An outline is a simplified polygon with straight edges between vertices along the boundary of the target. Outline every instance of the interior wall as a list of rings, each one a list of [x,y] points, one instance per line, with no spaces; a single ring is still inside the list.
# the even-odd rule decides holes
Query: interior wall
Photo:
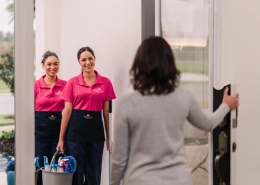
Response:
[[[260,164],[259,155],[260,157],[259,141],[260,137],[259,132],[260,129],[259,118],[260,88],[259,84],[260,74],[260,64],[259,60],[260,56],[259,48],[260,38],[259,34],[260,32],[260,10],[260,0],[230,0],[226,1],[222,0],[217,3],[216,25],[217,27],[216,37],[218,44],[215,53],[217,59],[214,63],[217,70],[214,77],[219,80],[214,83],[215,87],[220,88],[227,84],[231,83],[236,85],[236,90],[240,95],[240,106],[238,109],[238,125],[236,133],[237,146],[236,159],[236,165],[235,167],[236,173],[235,177],[236,181],[236,185],[252,184],[256,184],[260,181],[259,170]]]
[[[118,98],[124,93],[130,89],[129,72],[136,51],[141,41],[141,0],[112,0],[108,1],[84,0],[80,0],[76,1],[70,0],[60,2],[60,0],[55,1],[49,0],[38,0],[36,3],[36,80],[44,74],[40,63],[42,54],[47,50],[52,50],[58,54],[60,61],[60,70],[58,74],[59,77],[66,80],[80,73],[80,67],[77,60],[77,51],[84,46],[89,46],[94,50],[96,57],[96,64],[95,68],[100,74],[109,78],[113,85]],[[108,152],[104,151],[103,164],[102,185],[108,184]]]

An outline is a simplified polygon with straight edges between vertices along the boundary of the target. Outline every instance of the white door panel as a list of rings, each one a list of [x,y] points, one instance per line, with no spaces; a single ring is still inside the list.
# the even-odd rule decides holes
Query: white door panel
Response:
[[[259,161],[260,151],[258,146],[260,137],[259,133],[260,127],[259,122],[259,118],[260,88],[259,84],[260,74],[260,64],[259,60],[260,56],[259,48],[260,36],[259,37],[260,27],[259,23],[260,19],[260,2],[257,0],[251,0],[247,1],[241,0],[230,0],[226,1],[223,0],[219,1],[215,1],[217,8],[217,17],[215,18],[217,29],[214,40],[218,43],[215,47],[214,55],[217,60],[213,62],[219,70],[215,72],[214,79],[218,79],[218,82],[214,84],[216,87],[220,87],[229,83],[236,85],[236,90],[240,95],[240,106],[238,110],[238,126],[236,132],[237,148],[236,165],[231,167],[235,169],[236,173],[234,179],[236,185],[253,184],[258,184],[260,178],[259,173],[260,159]]]

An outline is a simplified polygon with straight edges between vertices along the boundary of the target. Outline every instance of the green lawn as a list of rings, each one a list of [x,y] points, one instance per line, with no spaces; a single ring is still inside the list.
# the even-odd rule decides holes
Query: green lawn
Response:
[[[0,114],[0,126],[9,125],[14,125],[14,119],[11,119],[15,116],[12,114]]]
[[[2,90],[9,89],[7,85],[1,80],[0,81],[0,90]]]
[[[193,86],[191,85],[195,86],[199,86],[206,85],[204,86],[208,85],[208,81],[203,81],[205,82],[199,81],[181,81],[179,82],[181,86]]]
[[[180,62],[176,62],[177,68],[183,73],[191,73],[204,74],[208,74],[208,63],[195,61],[178,61]]]
[[[9,93],[10,91],[10,90],[6,84],[1,80],[0,81],[0,93]]]

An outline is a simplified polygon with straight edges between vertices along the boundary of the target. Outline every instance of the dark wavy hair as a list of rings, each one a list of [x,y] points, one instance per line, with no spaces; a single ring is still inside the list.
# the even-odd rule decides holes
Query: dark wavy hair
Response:
[[[84,47],[80,48],[77,54],[77,58],[79,61],[81,53],[85,52],[86,51],[90,52],[95,58],[95,56],[94,51],[89,47]]]
[[[41,63],[44,64],[46,59],[51,56],[53,56],[57,58],[59,61],[59,59],[56,53],[52,52],[48,50],[48,51],[45,52],[42,57],[43,57]]]
[[[135,56],[133,64],[130,70],[131,82],[134,89],[138,91],[143,95],[148,95],[157,94],[155,95],[167,94],[174,91],[178,84],[180,76],[180,71],[176,68],[174,55],[168,43],[161,37],[151,36],[143,41],[139,47]]]

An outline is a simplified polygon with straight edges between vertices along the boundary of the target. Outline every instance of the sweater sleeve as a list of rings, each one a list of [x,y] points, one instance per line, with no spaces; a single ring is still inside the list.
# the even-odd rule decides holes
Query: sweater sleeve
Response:
[[[112,150],[112,154],[111,175],[111,180],[110,185],[119,185],[121,180],[122,180],[124,175],[127,164],[128,159],[129,141],[129,130],[127,121],[126,117],[123,112],[124,108],[119,103],[116,107],[115,113],[114,128],[114,145]]]
[[[196,127],[203,130],[207,131],[211,131],[223,120],[225,116],[230,110],[227,104],[223,104],[223,102],[219,107],[214,113],[208,114],[202,109],[194,96],[190,93],[190,98],[187,99],[189,100],[188,103],[189,109],[188,118],[187,118],[190,123]]]

